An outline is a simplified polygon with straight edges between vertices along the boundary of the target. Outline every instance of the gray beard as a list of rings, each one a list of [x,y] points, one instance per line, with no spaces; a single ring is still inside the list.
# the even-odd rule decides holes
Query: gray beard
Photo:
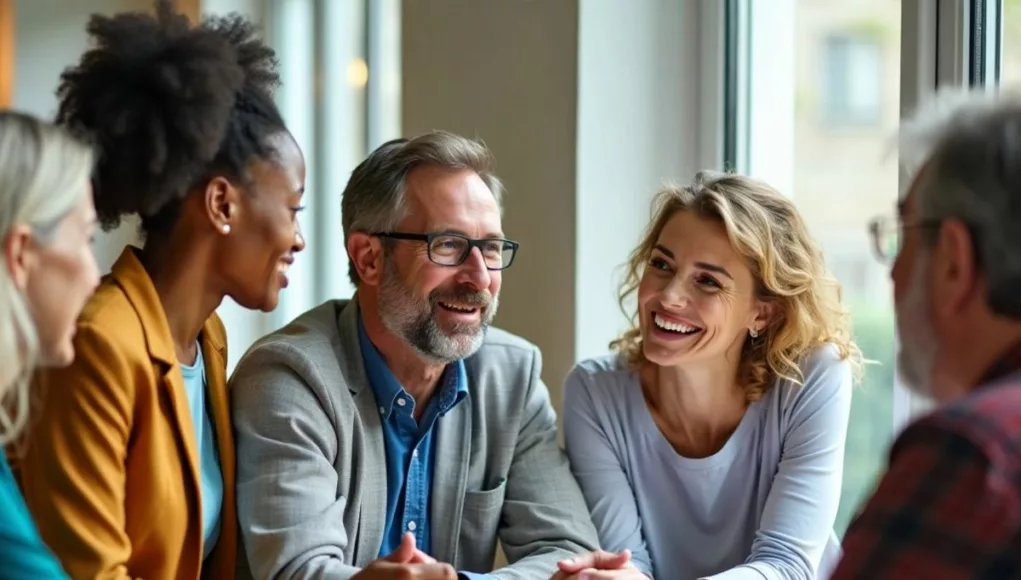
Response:
[[[463,288],[446,291],[434,289],[426,300],[416,298],[411,287],[403,283],[392,261],[386,257],[380,288],[380,297],[378,303],[378,314],[385,327],[391,332],[400,337],[423,358],[436,364],[448,364],[468,357],[475,353],[481,346],[498,308],[498,296],[489,297],[488,292],[477,292]],[[436,316],[440,300],[484,308],[480,323],[463,323],[454,325],[446,331],[440,328]]]
[[[932,379],[938,348],[933,327],[928,317],[930,298],[924,282],[930,257],[926,256],[916,262],[910,286],[906,295],[897,309],[897,327],[900,343],[898,355],[898,370],[905,385],[914,392],[925,397],[932,397]]]

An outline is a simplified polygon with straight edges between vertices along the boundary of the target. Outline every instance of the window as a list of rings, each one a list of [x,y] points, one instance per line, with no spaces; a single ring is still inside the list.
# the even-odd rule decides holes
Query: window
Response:
[[[1021,0],[1003,0],[1002,7],[1001,27],[1002,43],[1000,58],[1000,82],[1004,85],[1009,85],[1015,88],[1021,88]]]
[[[766,3],[753,0],[739,3],[736,15],[747,19],[747,26],[730,26],[730,30],[748,30],[735,52],[747,61],[736,65],[747,73],[736,81],[732,125],[738,132],[729,165],[767,181],[793,198],[827,259],[827,265],[843,286],[845,305],[850,309],[855,339],[866,358],[877,362],[866,367],[862,383],[855,388],[847,437],[841,501],[835,528],[841,535],[872,488],[885,463],[894,428],[895,357],[896,349],[892,297],[887,267],[873,258],[867,234],[868,219],[894,209],[899,191],[897,160],[887,152],[899,121],[901,4],[884,0],[779,0]],[[852,127],[854,131],[833,131],[834,127]]]
[[[227,299],[218,311],[230,330],[228,372],[255,340],[327,299],[349,297],[354,292],[348,280],[348,263],[341,228],[341,193],[353,168],[376,146],[397,136],[400,129],[400,0],[365,0],[346,2],[307,0],[278,0],[265,4],[265,28],[280,62],[281,85],[275,97],[289,128],[303,150],[306,164],[306,192],[302,203],[307,209],[298,217],[308,245],[290,270],[291,286],[281,293],[279,307],[272,313],[264,314],[243,309]]]
[[[840,33],[832,35],[825,40],[823,54],[823,120],[832,125],[873,125],[879,122],[881,102],[881,53],[879,39],[865,35]]]

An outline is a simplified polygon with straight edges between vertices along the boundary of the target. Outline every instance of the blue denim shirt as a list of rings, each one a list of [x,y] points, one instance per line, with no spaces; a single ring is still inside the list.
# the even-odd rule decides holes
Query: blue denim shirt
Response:
[[[376,399],[381,417],[387,465],[387,506],[383,540],[379,557],[389,555],[398,547],[404,534],[412,531],[419,550],[431,554],[431,531],[429,523],[430,497],[436,447],[435,426],[437,421],[467,396],[467,378],[463,361],[458,361],[447,366],[440,380],[439,388],[425,410],[420,423],[414,419],[415,401],[397,381],[379,352],[368,337],[359,316],[358,335],[367,377]],[[459,572],[460,577],[472,580],[482,580],[490,576],[464,572]]]

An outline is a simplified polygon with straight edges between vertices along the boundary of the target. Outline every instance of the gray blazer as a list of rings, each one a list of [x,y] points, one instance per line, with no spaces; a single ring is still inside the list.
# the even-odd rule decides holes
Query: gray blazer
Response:
[[[233,418],[236,431],[238,512],[249,564],[256,578],[347,579],[378,556],[384,534],[387,480],[384,445],[377,402],[366,378],[357,333],[358,307],[355,301],[330,301],[304,314],[284,328],[258,341],[241,360],[231,380]],[[598,540],[581,493],[556,438],[555,414],[540,375],[540,353],[535,346],[504,331],[490,328],[481,350],[466,360],[469,396],[437,423],[437,451],[430,510],[433,556],[463,571],[490,572],[498,538],[511,565],[492,573],[495,578],[547,580],[555,571],[558,559],[597,548]]]

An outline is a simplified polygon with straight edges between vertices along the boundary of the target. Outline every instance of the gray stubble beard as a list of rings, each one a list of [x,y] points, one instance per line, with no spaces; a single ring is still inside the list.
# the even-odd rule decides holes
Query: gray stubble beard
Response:
[[[381,282],[378,309],[379,317],[387,329],[404,340],[424,359],[439,364],[448,364],[471,356],[482,346],[486,333],[498,309],[498,295],[490,296],[488,292],[478,292],[462,289],[446,293],[435,288],[426,300],[416,298],[411,288],[403,283],[392,260],[387,257]],[[439,327],[436,316],[440,300],[475,306],[482,309],[481,323],[457,324],[448,333]]]

